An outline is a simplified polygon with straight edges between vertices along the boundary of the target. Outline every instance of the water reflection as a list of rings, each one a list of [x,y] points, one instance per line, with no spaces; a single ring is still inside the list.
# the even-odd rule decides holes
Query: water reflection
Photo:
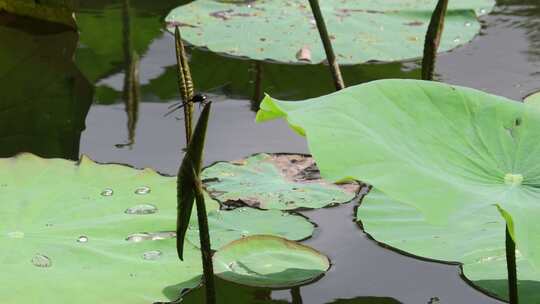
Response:
[[[73,56],[78,42],[78,33],[63,26],[21,18],[16,18],[7,14],[0,14],[0,41],[9,42],[9,47],[0,48],[0,90],[2,94],[0,101],[0,157],[9,157],[21,152],[31,152],[44,157],[58,157],[78,160],[80,136],[85,127],[85,119],[91,103],[93,94],[92,86],[73,63]]]
[[[228,304],[232,303],[237,304],[302,304],[303,302],[301,291],[301,287],[296,287],[289,290],[289,298],[284,299],[280,297],[276,298],[273,294],[272,289],[264,288],[249,287],[232,283],[216,277],[216,291],[218,304]],[[197,304],[204,303],[205,293],[204,286],[199,287],[188,291],[183,294],[182,298],[177,300],[178,294],[175,290],[175,286],[165,288],[164,293],[171,299],[172,303],[192,304]],[[358,297],[350,299],[337,299],[326,304],[399,304],[402,303],[392,298],[384,297]]]

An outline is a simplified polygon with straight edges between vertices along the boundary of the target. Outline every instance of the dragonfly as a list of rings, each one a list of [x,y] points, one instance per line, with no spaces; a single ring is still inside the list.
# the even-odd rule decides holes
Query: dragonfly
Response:
[[[219,100],[226,99],[226,95],[223,92],[223,88],[228,85],[228,83],[224,84],[206,91],[208,93],[195,93],[191,99],[187,102],[181,101],[173,104],[168,107],[169,111],[162,116],[166,117],[188,105],[188,103],[199,104],[199,108],[200,108],[207,104],[210,100],[210,95],[213,101]],[[180,121],[182,119],[177,117]]]

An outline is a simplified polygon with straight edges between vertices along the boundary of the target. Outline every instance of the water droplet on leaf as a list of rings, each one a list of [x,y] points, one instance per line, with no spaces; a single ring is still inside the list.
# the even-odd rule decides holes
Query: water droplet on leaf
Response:
[[[50,258],[44,255],[40,254],[36,254],[32,259],[31,261],[33,265],[39,267],[43,268],[47,268],[52,266],[52,262]]]
[[[145,233],[136,233],[129,235],[126,239],[126,241],[133,242],[140,242],[142,241],[151,239],[151,237],[149,234]]]
[[[88,237],[86,236],[80,236],[77,240],[77,242],[82,243],[87,243],[88,241]]]
[[[126,215],[127,214],[134,214],[139,215],[152,214],[156,213],[158,210],[156,206],[151,204],[140,204],[135,206],[134,206],[125,210]]]
[[[112,196],[114,192],[112,189],[108,188],[106,189],[104,189],[101,193],[102,196],[107,196],[105,197]]]
[[[143,195],[147,194],[151,192],[151,189],[149,187],[145,186],[141,187],[140,187],[135,190],[134,193],[139,195]]]
[[[162,252],[158,250],[154,250],[146,252],[143,255],[143,259],[148,260],[155,260],[159,259],[162,255]]]
[[[16,231],[12,232],[9,232],[7,233],[8,237],[13,238],[24,238],[24,232],[20,231]]]

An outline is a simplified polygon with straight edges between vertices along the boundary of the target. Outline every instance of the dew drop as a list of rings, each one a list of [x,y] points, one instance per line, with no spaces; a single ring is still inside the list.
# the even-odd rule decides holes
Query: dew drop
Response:
[[[84,236],[79,236],[79,238],[77,240],[78,243],[87,243],[88,241],[88,237],[83,235]]]
[[[455,43],[459,43],[460,42],[460,38],[456,37],[453,41]]]
[[[114,192],[112,189],[108,188],[107,188],[105,189],[101,192],[102,197],[103,196],[107,196],[105,197],[112,196]]]
[[[155,260],[159,259],[162,255],[162,252],[158,250],[154,250],[150,251],[143,253],[143,259],[148,260]]]
[[[136,242],[135,243],[151,239],[151,236],[147,233],[135,233],[127,236],[126,241],[132,242]]]
[[[40,254],[36,254],[32,259],[31,261],[34,266],[43,268],[47,268],[52,266],[52,262],[50,258],[44,255]]]
[[[465,21],[465,26],[468,27],[469,27],[473,24],[471,22],[467,21],[466,23]]]
[[[150,188],[146,186],[144,186],[137,188],[134,192],[134,193],[139,195],[143,195],[147,194],[151,192],[151,189]]]
[[[151,204],[141,204],[134,206],[127,209],[125,211],[126,214],[134,214],[138,215],[153,214],[157,212],[158,210],[156,206]]]
[[[482,8],[481,10],[480,8],[480,14],[485,14],[486,13],[486,9]]]

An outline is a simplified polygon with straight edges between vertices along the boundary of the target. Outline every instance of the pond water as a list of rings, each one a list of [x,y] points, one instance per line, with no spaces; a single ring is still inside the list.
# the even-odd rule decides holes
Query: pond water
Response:
[[[183,123],[173,115],[163,117],[170,105],[179,99],[176,84],[173,36],[163,30],[162,20],[169,10],[179,5],[178,1],[108,0],[85,0],[77,13],[80,35],[56,26],[4,14],[0,14],[0,88],[4,96],[0,104],[0,153],[1,158],[23,151],[30,151],[44,156],[77,159],[82,153],[97,161],[123,163],[139,168],[150,167],[167,174],[176,174],[183,145]],[[355,304],[396,303],[419,304],[436,297],[443,303],[503,303],[469,286],[461,277],[459,266],[418,260],[381,247],[367,236],[354,221],[354,210],[357,202],[343,206],[302,213],[318,225],[315,237],[303,242],[329,255],[333,267],[321,280],[294,290],[272,291],[246,288],[241,291],[252,295],[248,303],[259,303],[272,299],[285,302],[317,304],[330,303]],[[471,43],[439,56],[436,71],[438,80],[476,88],[518,100],[540,88],[540,39],[539,29],[540,5],[534,0],[499,1],[493,13],[482,18],[483,30]],[[254,93],[254,63],[247,61],[221,57],[202,50],[190,50],[195,84],[201,91],[212,91],[211,98],[215,99],[206,148],[206,163],[238,159],[257,152],[308,152],[304,139],[291,132],[283,121],[254,124],[254,105],[249,100]],[[289,66],[264,63],[262,85],[265,92],[284,99],[299,99],[332,92],[332,82],[326,66]],[[419,61],[403,63],[375,63],[343,68],[345,82],[350,85],[381,78],[420,78]],[[232,294],[239,291],[238,286],[220,282],[221,292]],[[196,303],[201,291],[196,290],[184,301]],[[8,52],[7,48],[21,50]]]

